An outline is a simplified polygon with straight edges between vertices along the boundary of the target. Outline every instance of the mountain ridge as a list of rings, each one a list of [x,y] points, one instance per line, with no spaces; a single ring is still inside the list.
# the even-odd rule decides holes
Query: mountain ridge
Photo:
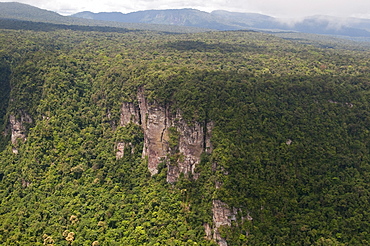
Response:
[[[105,21],[82,18],[77,18],[70,16],[63,16],[55,12],[41,9],[30,5],[21,3],[13,2],[6,2],[4,3],[0,2],[0,19],[16,20],[46,23],[68,25],[91,26],[110,27],[130,29],[143,30],[148,30],[164,32],[183,33],[192,33],[208,31],[210,30],[208,29],[192,27],[182,27],[181,30],[176,26],[170,25],[166,25],[139,23],[128,23],[109,21]]]
[[[138,11],[125,14],[120,12],[105,12],[95,13],[88,11],[81,12],[68,16],[63,16],[55,12],[41,9],[30,5],[13,2],[0,3],[0,18],[5,19],[13,19],[26,21],[43,22],[56,24],[77,25],[100,26],[107,26],[132,29],[153,30],[171,32],[199,32],[215,30],[219,31],[242,30],[250,30],[274,32],[288,31],[293,32],[319,34],[351,38],[370,38],[370,20],[357,18],[343,18],[318,15],[306,17],[300,20],[290,19],[279,19],[271,16],[255,13],[232,12],[223,10],[216,10],[211,12],[207,12],[189,8],[181,9],[149,10]]]
[[[191,26],[207,28],[223,31],[234,30],[242,30],[249,29],[261,31],[293,31],[297,32],[321,34],[340,36],[359,37],[370,37],[370,20],[357,18],[343,18],[319,15],[306,17],[301,20],[289,19],[283,20],[271,16],[255,13],[232,12],[223,10],[216,10],[209,13],[194,9],[166,9],[164,10],[148,10],[133,12],[125,14],[118,12],[102,12],[98,13],[88,12],[81,12],[70,16],[74,17],[108,21],[125,22],[178,25],[183,26]]]
[[[72,17],[93,19],[98,20],[132,23],[162,24],[208,28],[218,30],[232,30],[243,29],[245,26],[236,25],[212,15],[212,14],[202,11],[194,9],[187,8],[185,9],[177,9],[155,10],[148,10],[133,12],[125,14],[118,12],[99,12],[101,13],[84,12],[71,15]]]

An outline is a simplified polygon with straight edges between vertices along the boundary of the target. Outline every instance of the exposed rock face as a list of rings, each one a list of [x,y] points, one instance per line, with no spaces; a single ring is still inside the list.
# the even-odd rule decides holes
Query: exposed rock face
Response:
[[[221,237],[219,230],[220,226],[231,226],[231,222],[233,221],[237,221],[237,217],[238,211],[241,215],[242,211],[240,208],[238,209],[234,207],[232,209],[225,203],[219,200],[213,200],[212,213],[213,211],[213,222],[214,226],[213,231],[213,239],[221,246],[227,246],[227,243],[225,239]],[[245,217],[241,216],[242,224],[245,220],[249,220],[249,221],[253,220],[249,213]],[[205,227],[206,236],[207,235],[209,234],[209,228]]]
[[[212,150],[210,139],[211,131],[213,126],[212,123],[202,124],[206,126],[196,122],[190,127],[178,112],[176,115],[171,115],[168,108],[159,105],[155,103],[149,103],[145,97],[142,89],[137,94],[138,108],[132,103],[123,103],[121,111],[121,126],[125,126],[130,122],[141,125],[144,133],[144,143],[142,156],[148,158],[148,168],[152,176],[158,173],[158,164],[166,160],[171,153],[169,145],[170,131],[171,127],[177,129],[179,136],[178,151],[181,157],[175,165],[167,163],[168,170],[167,181],[172,183],[176,181],[181,173],[187,174],[192,173],[196,179],[195,167],[199,163],[202,152]],[[117,144],[117,158],[121,158],[123,155],[122,143]]]
[[[124,152],[125,144],[124,142],[120,142],[116,144],[118,145],[117,146],[116,159],[120,159],[124,156]]]
[[[20,139],[24,141],[26,140],[26,130],[23,124],[24,123],[32,123],[32,119],[31,118],[28,114],[24,113],[22,113],[20,117],[21,118],[17,118],[13,115],[11,115],[10,114],[9,119],[11,134],[11,143],[15,146],[17,146],[17,142],[19,138]],[[16,148],[15,151],[13,150],[14,153],[18,153],[17,152]]]
[[[204,226],[207,240],[211,240],[212,238],[212,230],[209,224],[207,223],[206,223],[202,226]]]
[[[9,119],[11,131],[11,141],[13,145],[15,145],[17,141],[17,139],[25,139],[26,137],[24,132],[24,128],[21,121],[17,120],[14,115],[10,115]]]
[[[154,104],[149,104],[146,99],[142,90],[138,94],[138,98],[140,110],[141,118],[141,125],[144,132],[144,138],[143,157],[148,157],[148,168],[152,176],[153,175],[158,173],[158,166],[160,162],[164,160],[169,152],[168,139],[169,141],[168,129],[171,123],[170,117],[167,109],[158,105]]]
[[[121,126],[125,126],[129,124],[131,122],[135,124],[140,125],[141,123],[141,118],[139,109],[133,103],[129,102],[124,102],[122,105],[121,109],[120,120],[120,124]],[[117,149],[116,155],[116,159],[121,159],[124,155],[125,146],[126,147],[131,147],[131,154],[135,153],[134,152],[134,146],[132,146],[132,143],[118,142],[116,145],[116,151]]]
[[[213,200],[212,206],[213,220],[213,239],[221,246],[227,246],[227,241],[223,238],[221,236],[219,229],[222,226],[226,226],[230,227],[233,220],[237,227],[239,223],[243,224],[247,220],[251,221],[253,219],[248,211],[246,216],[243,216],[243,212],[241,208],[237,208],[233,207],[231,208],[225,203],[220,200]],[[214,173],[218,173],[218,175],[222,175],[226,176],[230,173],[223,166],[218,164],[217,162],[212,162],[212,170]],[[217,189],[222,188],[223,182],[219,180],[215,180],[215,188]],[[236,218],[239,213],[241,221]],[[210,232],[205,231],[206,235]],[[206,231],[208,229],[205,227]],[[248,236],[248,231],[246,235]]]
[[[226,203],[223,202],[219,200],[213,200],[213,204],[212,209],[213,215],[214,231],[213,237],[220,246],[227,246],[227,243],[225,239],[220,236],[219,230],[218,230],[220,226],[231,226],[231,221],[236,219],[237,210],[235,209],[231,210]]]
[[[184,120],[179,112],[176,117],[177,121],[172,123],[176,128],[179,133],[179,144],[178,148],[182,156],[178,161],[177,165],[169,165],[168,168],[167,181],[171,183],[175,182],[178,178],[181,172],[185,174],[191,173],[196,180],[199,175],[195,171],[196,165],[200,163],[201,155],[204,151],[211,151],[212,149],[210,141],[212,127],[214,125],[210,122],[206,124],[206,130],[199,122],[195,122],[190,127]]]
[[[169,108],[161,106],[155,103],[149,103],[145,97],[143,90],[139,90],[137,96],[138,106],[129,102],[122,103],[120,124],[123,126],[133,123],[141,126],[144,134],[144,143],[142,156],[148,158],[148,168],[152,176],[158,173],[158,165],[162,162],[167,163],[167,182],[171,183],[176,182],[182,172],[185,175],[192,174],[195,179],[200,175],[195,172],[196,165],[200,163],[201,155],[204,152],[212,153],[211,136],[213,126],[213,122],[195,122],[188,124],[183,118],[179,111],[175,115],[171,114]],[[207,223],[203,224],[206,234],[206,238],[210,240],[213,239],[221,246],[227,246],[226,240],[221,237],[219,230],[220,226],[231,226],[231,222],[236,220],[236,216],[239,210],[235,208],[231,208],[225,203],[220,200],[213,200],[212,208],[213,216],[213,228]],[[125,148],[131,143],[117,143],[117,148],[116,159],[123,158]],[[177,141],[176,147],[170,146],[171,131],[175,130],[178,135],[176,135]],[[228,175],[228,172],[214,163],[211,169],[215,172],[217,168],[220,168],[224,175]],[[170,163],[168,156],[175,155],[175,153],[178,157],[176,163]],[[216,181],[216,188],[221,188],[222,182]],[[248,213],[247,219],[252,220]]]
[[[129,102],[124,102],[121,108],[121,112],[120,123],[121,126],[125,126],[126,125],[130,122],[132,122],[136,124],[140,124],[140,115],[138,110],[133,103]]]

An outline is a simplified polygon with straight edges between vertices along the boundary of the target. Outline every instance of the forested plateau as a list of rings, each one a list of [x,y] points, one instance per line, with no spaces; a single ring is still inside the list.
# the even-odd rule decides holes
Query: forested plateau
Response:
[[[83,30],[63,28],[48,31],[0,29],[0,245],[221,245],[370,245],[370,49],[358,43],[336,43],[317,40],[286,39],[272,35],[249,31],[212,32],[180,34],[145,31]]]

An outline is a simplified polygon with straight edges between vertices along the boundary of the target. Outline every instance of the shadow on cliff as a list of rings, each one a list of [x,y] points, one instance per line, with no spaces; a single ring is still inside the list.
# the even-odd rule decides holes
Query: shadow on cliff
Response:
[[[10,68],[6,61],[2,60],[0,60],[0,111],[0,133],[1,131],[0,138],[0,151],[1,151],[5,148],[7,141],[6,142],[7,138],[4,133],[6,124],[5,120],[9,101],[10,91]]]

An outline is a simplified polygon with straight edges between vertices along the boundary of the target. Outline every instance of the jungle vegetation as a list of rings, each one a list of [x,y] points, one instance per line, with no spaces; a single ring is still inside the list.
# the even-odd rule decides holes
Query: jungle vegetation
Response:
[[[220,228],[229,245],[370,245],[370,71],[369,50],[366,46],[350,47],[340,44],[323,47],[324,41],[311,40],[307,43],[251,31],[215,32],[175,34],[146,31],[109,32],[62,29],[48,30],[0,30],[0,128],[2,132],[0,141],[0,245],[217,245],[205,238],[204,223],[212,224],[212,200],[218,199],[249,214],[253,220],[238,219],[231,227]],[[182,112],[188,123],[201,122],[206,118],[214,122],[212,133],[213,153],[203,155],[197,169],[200,178],[182,177],[174,184],[167,183],[165,163],[156,175],[150,176],[145,159],[141,155],[144,132],[137,125],[119,126],[121,102],[135,102],[138,88],[144,88],[147,99]],[[20,120],[27,113],[33,122],[24,123],[28,140],[11,144],[9,119],[12,114]],[[123,138],[141,146],[118,161],[115,156],[115,144]],[[222,184],[220,189],[215,188],[216,180]],[[211,168],[215,162],[218,170]]]

